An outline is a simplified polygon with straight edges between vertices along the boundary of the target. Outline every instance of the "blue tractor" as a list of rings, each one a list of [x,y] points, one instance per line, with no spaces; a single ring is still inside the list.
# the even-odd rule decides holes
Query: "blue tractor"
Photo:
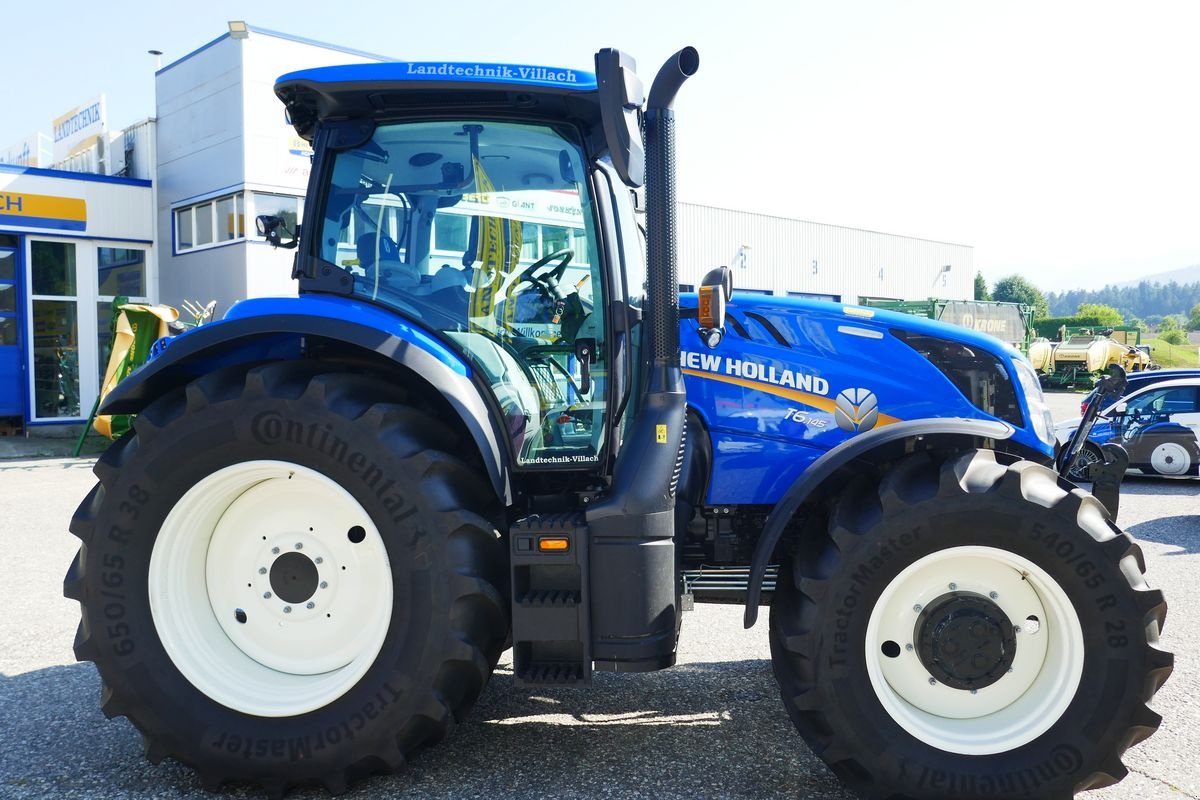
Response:
[[[645,672],[673,666],[683,610],[694,602],[744,602],[747,627],[769,602],[772,659],[786,709],[809,746],[866,798],[1064,797],[1123,778],[1122,751],[1155,731],[1161,719],[1145,705],[1172,670],[1172,655],[1156,647],[1166,604],[1144,581],[1142,553],[1097,500],[1048,469],[1054,437],[1034,370],[1002,343],[957,327],[871,309],[776,298],[735,298],[727,268],[713,269],[696,294],[677,294],[673,99],[699,62],[690,47],[668,60],[645,95],[630,58],[614,49],[597,53],[594,71],[477,63],[386,63],[304,70],[281,77],[275,91],[314,153],[303,228],[273,216],[256,221],[272,245],[294,248],[298,298],[244,300],[219,321],[174,338],[106,400],[103,413],[137,414],[132,429],[97,461],[98,484],[78,508],[70,530],[84,542],[64,584],[83,611],[74,653],[100,670],[104,713],[128,716],[144,735],[149,759],[173,758],[196,769],[205,786],[254,781],[272,795],[312,782],[336,792],[365,773],[395,771],[465,718],[508,646],[519,685],[587,685],[594,671]],[[636,209],[644,183],[644,229]]]

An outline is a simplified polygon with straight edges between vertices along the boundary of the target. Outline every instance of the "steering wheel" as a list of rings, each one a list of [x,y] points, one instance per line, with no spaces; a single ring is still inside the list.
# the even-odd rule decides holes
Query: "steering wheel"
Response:
[[[546,255],[536,261],[520,273],[518,283],[529,282],[549,290],[555,299],[562,299],[563,294],[557,285],[573,257],[573,250],[563,249]],[[560,262],[555,266],[547,268],[551,263],[556,261]]]

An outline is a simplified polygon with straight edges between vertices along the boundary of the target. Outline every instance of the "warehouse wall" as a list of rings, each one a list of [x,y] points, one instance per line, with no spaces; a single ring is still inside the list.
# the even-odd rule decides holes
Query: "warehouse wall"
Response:
[[[681,282],[695,285],[710,268],[724,264],[733,268],[735,288],[769,291],[779,295],[794,293],[834,296],[844,302],[857,302],[860,298],[923,299],[927,298],[972,299],[974,271],[973,247],[681,202],[679,212]]]

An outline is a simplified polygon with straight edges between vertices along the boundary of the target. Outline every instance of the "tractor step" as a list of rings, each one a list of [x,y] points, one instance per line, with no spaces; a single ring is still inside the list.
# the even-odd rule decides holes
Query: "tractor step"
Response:
[[[512,576],[512,634],[514,653],[514,675],[518,685],[587,685],[591,683],[592,663],[588,582],[588,542],[586,521],[583,514],[561,513],[529,516],[514,523],[509,532]]]

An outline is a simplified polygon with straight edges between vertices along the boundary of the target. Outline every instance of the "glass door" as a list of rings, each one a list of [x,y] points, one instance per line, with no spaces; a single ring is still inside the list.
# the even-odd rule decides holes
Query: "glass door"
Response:
[[[21,391],[24,384],[21,368],[19,310],[22,304],[18,281],[20,275],[17,264],[17,237],[0,233],[0,417],[22,417]]]
[[[76,246],[73,242],[30,241],[30,293],[31,297],[30,358],[32,376],[30,420],[79,419],[90,410],[82,408],[80,378],[80,317],[76,260]]]

